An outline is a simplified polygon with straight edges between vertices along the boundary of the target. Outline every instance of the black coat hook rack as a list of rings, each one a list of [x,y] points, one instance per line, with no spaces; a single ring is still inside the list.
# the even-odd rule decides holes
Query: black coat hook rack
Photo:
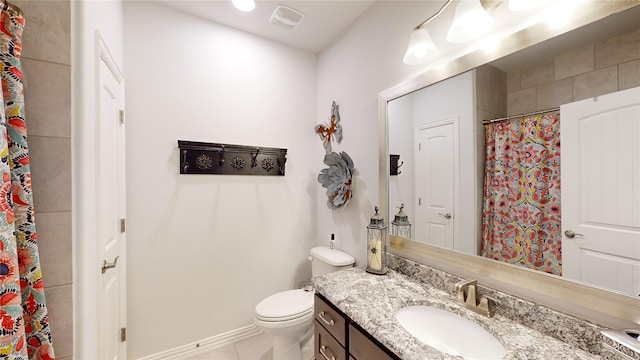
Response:
[[[399,161],[399,159],[400,155],[392,154],[390,156],[390,175],[397,175],[401,174],[401,171],[399,171],[400,167],[403,165],[403,161]],[[399,164],[397,163],[400,162]]]
[[[180,150],[180,174],[209,174],[232,175],[253,175],[284,176],[286,159],[287,149],[239,145],[178,140],[178,146]]]

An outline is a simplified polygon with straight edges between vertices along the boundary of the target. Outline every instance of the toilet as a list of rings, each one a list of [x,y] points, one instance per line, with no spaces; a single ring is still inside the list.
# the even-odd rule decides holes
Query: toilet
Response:
[[[255,323],[264,333],[272,337],[273,359],[282,360],[305,360],[314,358],[312,346],[313,341],[314,293],[312,289],[308,288],[283,291],[270,296],[258,303],[255,308]],[[327,247],[315,247],[311,249],[309,258],[312,270],[312,278],[324,274],[355,266],[355,260],[352,256],[340,250]]]

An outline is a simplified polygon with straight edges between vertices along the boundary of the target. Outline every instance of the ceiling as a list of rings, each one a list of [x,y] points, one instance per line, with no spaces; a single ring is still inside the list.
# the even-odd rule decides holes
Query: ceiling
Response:
[[[234,8],[230,0],[157,0],[168,6],[199,17],[206,19],[240,30],[276,41],[313,53],[318,53],[348,29],[364,11],[368,9],[375,0],[284,0],[280,1],[256,0],[256,9],[249,13],[244,13]],[[274,9],[279,4],[285,5],[303,13],[304,17],[298,26],[292,30],[268,22]]]
[[[256,9],[248,14],[234,8],[230,0],[155,0],[169,7],[218,23],[313,53],[319,53],[345,32],[375,1],[404,1],[402,0],[284,0],[280,1],[256,0]],[[636,6],[632,9],[607,18],[576,31],[570,32],[493,63],[507,72],[515,66],[534,63],[548,56],[580,47],[638,27],[638,18],[640,18],[640,6]],[[446,32],[453,18],[455,7],[453,3],[439,16],[429,22],[428,27],[439,49],[456,57],[466,50],[470,44],[451,44],[446,41]],[[491,15],[496,21],[495,32],[521,27],[536,14],[524,12],[515,13],[508,10],[502,0],[481,0],[485,2],[497,4],[491,11]],[[303,13],[304,17],[296,28],[290,29],[268,23],[272,12],[279,3],[288,6]],[[419,14],[412,14],[421,21],[433,15],[447,0],[424,0]]]

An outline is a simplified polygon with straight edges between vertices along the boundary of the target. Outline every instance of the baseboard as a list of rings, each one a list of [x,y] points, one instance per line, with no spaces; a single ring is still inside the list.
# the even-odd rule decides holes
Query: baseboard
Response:
[[[239,341],[252,337],[261,333],[261,330],[254,324],[221,334],[185,345],[137,359],[140,360],[181,360],[189,356],[196,356],[224,346]]]

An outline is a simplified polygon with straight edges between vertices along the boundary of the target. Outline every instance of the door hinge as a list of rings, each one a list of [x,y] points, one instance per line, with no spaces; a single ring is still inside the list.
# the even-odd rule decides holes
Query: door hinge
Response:
[[[418,205],[421,206],[421,197],[419,197],[418,200]]]
[[[418,151],[421,151],[421,143],[418,143]]]
[[[126,340],[126,328],[121,328],[120,331],[120,340],[121,342],[125,342]]]
[[[124,110],[122,109],[120,110],[119,111],[119,116],[120,124],[124,124],[125,118],[124,114]]]
[[[121,220],[120,218],[120,232],[123,233],[125,232],[126,226],[126,221],[123,217]]]

